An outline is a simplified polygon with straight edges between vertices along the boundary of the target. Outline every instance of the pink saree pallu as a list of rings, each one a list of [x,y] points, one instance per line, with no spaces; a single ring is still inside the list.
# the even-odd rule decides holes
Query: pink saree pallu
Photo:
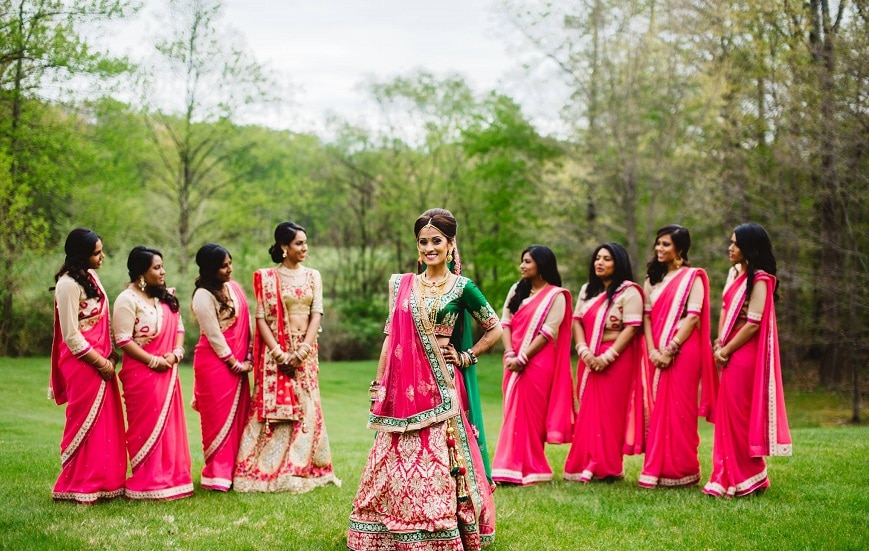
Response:
[[[648,417],[649,400],[642,335],[638,333],[613,363],[601,372],[593,372],[580,360],[577,367],[578,375],[576,398],[578,411],[571,447],[565,464],[564,479],[589,483],[592,479],[620,479],[624,477],[623,456],[643,453],[644,435]],[[596,297],[581,319],[592,354],[598,357],[612,346],[614,342],[602,342],[609,309],[605,292]],[[636,289],[643,295],[638,285],[632,282],[624,282],[613,299],[630,287]]]
[[[693,331],[682,345],[672,364],[666,369],[655,369],[651,377],[652,391],[652,404],[643,470],[639,478],[639,486],[652,489],[657,486],[674,487],[698,484],[700,478],[698,416],[704,416],[712,423],[718,388],[718,380],[712,355],[707,276],[703,270],[694,268],[683,268],[670,281],[652,306],[651,317],[653,339],[657,348],[664,349],[677,332],[679,320],[686,309],[688,297],[695,278],[700,278],[705,289],[699,329]],[[698,385],[700,389],[700,399],[698,405]]]
[[[126,483],[126,497],[134,499],[172,500],[192,495],[191,459],[188,442],[182,395],[176,365],[164,372],[155,371],[126,354],[120,374],[128,422],[127,445],[132,472]],[[148,353],[161,356],[172,351],[175,343],[178,312],[172,312],[167,304],[160,302],[163,312],[163,330],[150,342],[142,347]]]
[[[52,497],[57,500],[67,500],[82,503],[93,503],[100,499],[114,498],[124,495],[124,484],[126,476],[126,450],[124,442],[124,427],[123,412],[117,378],[105,382],[92,365],[74,356],[63,341],[55,312],[55,332],[52,346],[50,390],[57,404],[66,404],[66,420],[60,448],[62,469],[52,491]],[[105,358],[110,354],[111,345],[107,302],[103,294],[101,319],[90,329],[82,332],[86,340]]]
[[[548,286],[516,311],[511,320],[513,349],[519,351],[526,349],[539,332],[556,296],[563,293],[565,300],[565,315],[559,326],[558,336],[555,342],[548,340],[545,346],[533,356],[521,374],[505,370],[502,387],[504,398],[504,419],[493,461],[492,478],[497,482],[525,484],[551,480],[553,472],[545,455],[544,443],[559,444],[568,443],[573,430],[572,378],[570,371],[570,342],[571,300],[567,289]]]
[[[368,427],[378,431],[359,485],[350,517],[347,545],[351,550],[450,551],[477,550],[494,542],[495,513],[491,490],[486,477],[481,453],[459,398],[465,391],[461,377],[453,377],[452,366],[444,362],[413,274],[405,274],[400,280],[390,324],[387,365],[383,377],[380,395],[373,405]]]
[[[763,456],[788,456],[793,454],[784,401],[773,294],[775,278],[764,272],[757,272],[755,282],[763,281],[767,283],[768,292],[763,314],[759,321],[749,319],[747,323],[760,323],[760,329],[756,335],[732,354],[727,365],[722,369],[713,446],[713,470],[709,481],[704,488],[705,493],[720,497],[743,496],[770,485]],[[725,290],[720,335],[722,344],[726,344],[738,331],[736,319],[745,302],[746,274],[741,274]]]
[[[201,475],[201,486],[206,489],[226,491],[231,487],[236,457],[250,406],[250,390],[247,373],[235,373],[217,356],[203,332],[196,346],[193,364],[195,409],[199,412],[202,436],[202,444],[205,463]],[[236,300],[236,321],[222,333],[234,357],[240,361],[246,356],[250,342],[249,309],[242,289],[238,283],[230,281]]]

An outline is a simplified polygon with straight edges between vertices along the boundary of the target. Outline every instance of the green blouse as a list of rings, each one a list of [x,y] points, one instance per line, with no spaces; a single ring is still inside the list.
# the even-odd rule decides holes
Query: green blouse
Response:
[[[480,325],[485,330],[489,330],[499,322],[498,316],[474,282],[463,276],[458,276],[453,286],[440,297],[432,297],[426,296],[421,299],[429,309],[436,304],[438,308],[434,333],[439,337],[451,337],[456,324],[462,312],[466,310]],[[390,281],[390,298],[389,317],[383,332],[388,334],[392,316],[395,306],[395,300],[401,280],[402,274],[394,274]]]

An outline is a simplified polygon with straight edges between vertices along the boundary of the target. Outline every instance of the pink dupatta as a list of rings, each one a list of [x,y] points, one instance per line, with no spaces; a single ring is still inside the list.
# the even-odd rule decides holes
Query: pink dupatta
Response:
[[[646,356],[645,343],[642,335],[639,331],[629,344],[630,355],[637,360],[632,380],[626,420],[623,453],[629,455],[644,453],[646,433],[648,429],[652,398],[649,377],[649,367]],[[583,328],[591,328],[591,332],[586,334],[587,342],[593,355],[598,356],[602,353],[602,341],[607,321],[606,315],[611,305],[607,300],[607,295],[605,291],[597,296],[582,317]],[[642,288],[634,281],[624,281],[613,295],[612,300],[630,288],[635,288],[643,298]],[[578,386],[577,411],[581,403],[590,370],[586,368],[583,372]],[[579,364],[585,366],[580,359]]]
[[[543,346],[533,358],[531,362],[555,366],[549,396],[546,417],[546,442],[552,444],[570,443],[573,432],[574,415],[572,399],[573,382],[570,370],[570,331],[572,307],[572,299],[567,289],[548,284],[544,289],[539,292],[517,310],[510,320],[513,350],[525,350],[539,333],[556,297],[562,293],[565,300],[565,312],[559,326],[558,336],[555,340],[553,346]],[[505,404],[513,386],[522,377],[521,373],[511,372],[505,384]]]
[[[254,365],[255,387],[254,406],[260,422],[296,421],[302,418],[303,413],[292,385],[292,376],[283,372],[267,351],[266,343],[256,331],[254,341]],[[276,269],[262,269],[254,272],[254,290],[257,303],[261,304],[265,310],[265,319],[282,350],[287,350],[290,342],[286,332],[284,307],[280,290],[280,280]]]
[[[714,413],[718,390],[718,378],[713,359],[711,345],[710,309],[709,300],[709,284],[706,272],[698,268],[685,268],[676,273],[664,288],[652,307],[651,316],[653,341],[658,349],[664,349],[676,334],[679,322],[685,309],[691,289],[696,278],[700,278],[704,288],[704,296],[700,321],[700,339],[701,385],[699,415],[704,417],[710,422],[714,422]]]
[[[766,282],[768,290],[762,318],[759,323],[758,346],[758,354],[754,376],[749,431],[749,450],[752,457],[769,456],[790,456],[792,452],[792,444],[785,407],[781,371],[777,325],[774,301],[775,277],[763,271],[756,271],[755,282]],[[742,273],[725,289],[723,300],[723,314],[719,334],[722,344],[726,344],[736,333],[735,329],[738,316],[746,299],[746,273]]]
[[[373,405],[367,426],[372,429],[387,432],[403,432],[420,429],[459,415],[460,405],[455,384],[441,353],[428,316],[428,310],[421,298],[416,276],[410,273],[394,278],[391,292],[394,299],[389,325],[388,346],[389,354],[382,377],[380,393]]]

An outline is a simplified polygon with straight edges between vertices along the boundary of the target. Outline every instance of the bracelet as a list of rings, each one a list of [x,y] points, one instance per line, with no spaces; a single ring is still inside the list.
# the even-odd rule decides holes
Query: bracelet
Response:
[[[151,355],[147,365],[148,365],[149,368],[156,368],[159,364],[159,357],[156,355]]]
[[[523,351],[518,355],[517,360],[517,364],[521,367],[525,367],[529,361],[527,354]]]
[[[587,344],[585,343],[578,343],[575,349],[579,357],[582,357],[583,353],[586,351],[590,350]]]
[[[368,390],[369,398],[370,402],[374,403],[376,400],[379,392],[380,386],[380,382],[376,380],[373,380],[370,385]]]
[[[250,348],[249,347],[245,356],[245,360],[243,361],[249,362],[253,360],[253,350]]]
[[[504,359],[511,358],[515,358],[516,356],[515,352],[511,349],[506,349],[503,355]]]
[[[236,360],[232,368],[233,371],[237,373],[241,373],[244,369],[244,365]]]
[[[478,357],[473,353],[472,349],[469,348],[465,353],[468,357],[469,361],[467,365],[474,365],[478,363]]]
[[[184,349],[181,347],[176,347],[172,352],[175,356],[179,363],[183,360],[184,354]]]

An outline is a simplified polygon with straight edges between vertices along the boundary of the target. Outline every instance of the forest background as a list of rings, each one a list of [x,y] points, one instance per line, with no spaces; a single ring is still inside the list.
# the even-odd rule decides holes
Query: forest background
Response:
[[[642,279],[657,227],[676,221],[692,233],[691,263],[709,271],[714,298],[720,293],[727,269],[726,249],[733,226],[750,219],[765,226],[773,238],[780,278],[778,310],[784,375],[791,384],[818,385],[852,393],[853,421],[859,421],[860,378],[869,363],[869,308],[867,144],[869,116],[869,7],[866,0],[734,0],[584,0],[573,2],[505,1],[500,7],[501,22],[558,72],[552,77],[572,92],[560,111],[564,135],[542,134],[514,99],[497,90],[475,92],[460,74],[434,74],[424,69],[364,85],[376,111],[368,125],[330,118],[329,137],[247,123],[249,113],[276,111],[285,92],[281,79],[246,51],[222,18],[222,4],[215,0],[169,0],[148,62],[94,49],[88,37],[142,8],[135,0],[0,0],[0,356],[48,355],[51,340],[53,275],[62,261],[63,240],[71,227],[88,226],[100,233],[109,256],[100,274],[112,300],[128,280],[124,263],[130,247],[143,243],[164,251],[168,282],[186,303],[193,287],[195,250],[208,241],[220,242],[232,252],[236,278],[249,290],[252,271],[271,264],[267,254],[275,224],[289,219],[306,226],[311,250],[307,264],[322,271],[327,306],[320,355],[329,360],[372,358],[381,343],[388,274],[414,270],[416,253],[411,225],[419,213],[435,205],[451,209],[459,220],[459,245],[467,275],[475,280],[498,311],[517,272],[520,251],[535,242],[555,250],[565,285],[575,294],[587,277],[590,254],[597,244],[615,240],[628,248],[636,277]],[[183,309],[190,348],[199,334],[187,308]]]

